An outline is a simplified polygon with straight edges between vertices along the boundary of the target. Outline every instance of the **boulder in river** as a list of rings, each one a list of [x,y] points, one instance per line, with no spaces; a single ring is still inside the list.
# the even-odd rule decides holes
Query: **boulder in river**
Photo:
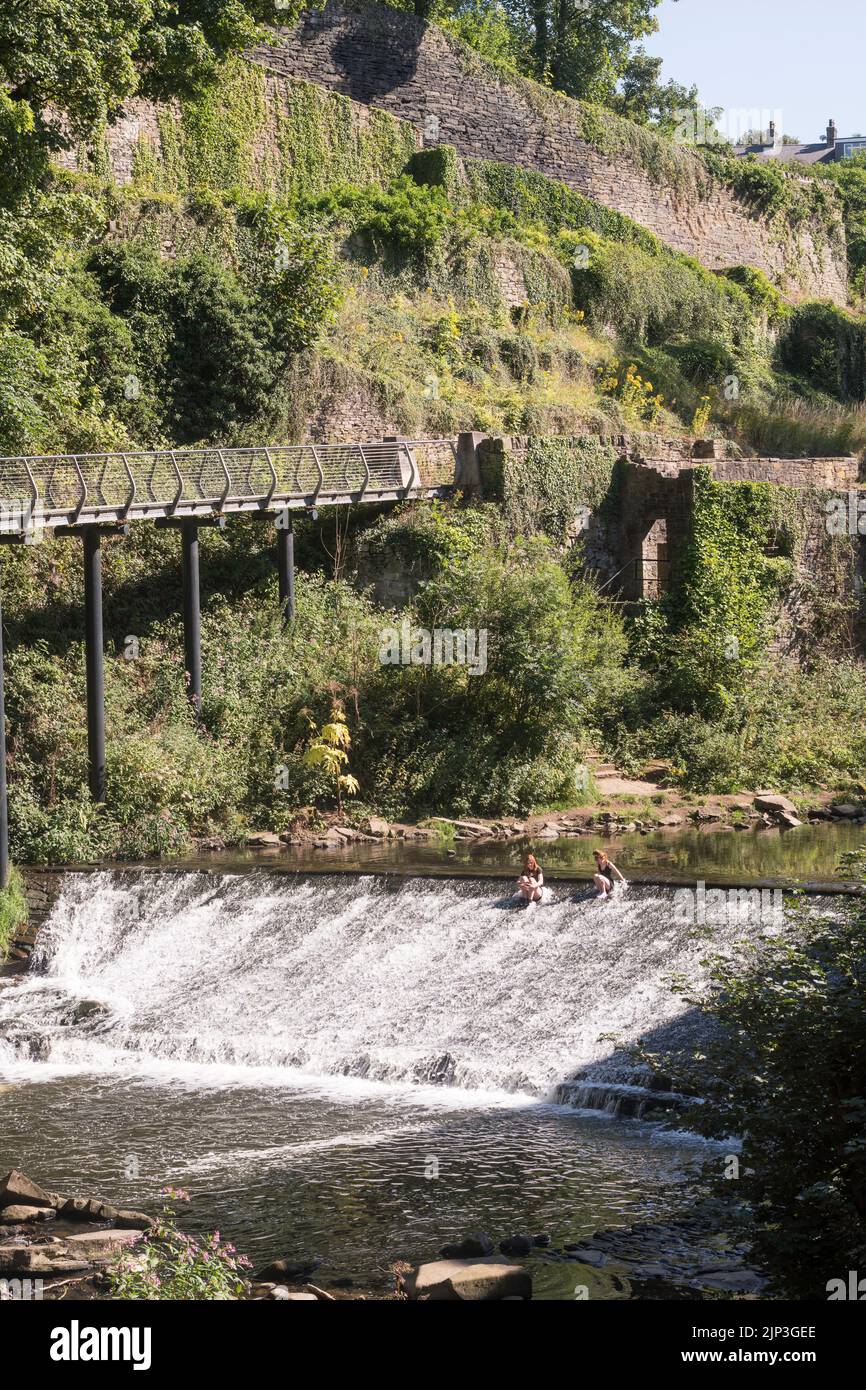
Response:
[[[0,1182],[0,1209],[15,1205],[50,1208],[53,1204],[51,1196],[19,1170],[11,1170]]]
[[[407,1273],[401,1283],[409,1299],[417,1301],[495,1301],[515,1298],[529,1300],[532,1295],[532,1282],[530,1274],[521,1266],[511,1264],[506,1257],[494,1255],[481,1259],[462,1259],[442,1260],[421,1265]]]
[[[518,1234],[507,1238],[502,1241],[499,1248],[502,1254],[514,1257],[527,1257],[531,1252],[533,1243],[531,1238],[526,1235]]]
[[[29,1205],[14,1204],[3,1208],[0,1212],[0,1224],[10,1224],[39,1222],[55,1218],[56,1214],[53,1209],[49,1208]]]
[[[492,1239],[483,1232],[474,1232],[468,1234],[461,1242],[449,1244],[443,1247],[440,1253],[443,1260],[455,1260],[491,1256],[494,1252],[494,1245]]]
[[[322,1262],[320,1259],[313,1258],[305,1261],[301,1261],[286,1259],[279,1259],[267,1265],[255,1275],[256,1280],[262,1282],[288,1283],[293,1282],[306,1282],[315,1270],[319,1268]]]
[[[65,1220],[102,1221],[114,1223],[118,1215],[118,1211],[115,1207],[99,1198],[93,1198],[74,1197],[66,1200],[58,1208],[58,1215]]]
[[[119,1209],[117,1213],[114,1224],[117,1229],[149,1230],[155,1223],[155,1219],[145,1213],[128,1209]]]
[[[258,831],[247,836],[246,840],[246,844],[251,847],[274,849],[282,849],[282,843],[279,836],[272,832],[264,831]]]

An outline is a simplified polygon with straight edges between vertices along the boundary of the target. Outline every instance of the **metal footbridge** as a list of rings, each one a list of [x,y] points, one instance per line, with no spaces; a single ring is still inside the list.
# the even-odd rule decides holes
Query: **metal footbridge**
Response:
[[[137,520],[193,520],[247,512],[267,513],[324,506],[382,502],[436,495],[455,482],[456,440],[391,440],[355,443],[116,452],[112,453],[0,458],[0,526],[4,535],[25,537],[42,529],[128,523]]]
[[[293,511],[314,513],[318,507],[391,502],[444,495],[458,480],[459,439],[410,441],[396,438],[369,442],[141,451],[42,456],[0,457],[0,544],[37,544],[46,533],[83,541],[89,784],[94,803],[105,801],[105,733],[101,537],[127,534],[130,522],[149,521],[181,532],[184,645],[188,695],[197,720],[201,710],[202,676],[198,532],[202,526],[224,526],[231,515],[252,515],[275,524],[280,608],[287,623],[295,617]],[[8,835],[2,629],[0,611],[0,888],[8,882]]]

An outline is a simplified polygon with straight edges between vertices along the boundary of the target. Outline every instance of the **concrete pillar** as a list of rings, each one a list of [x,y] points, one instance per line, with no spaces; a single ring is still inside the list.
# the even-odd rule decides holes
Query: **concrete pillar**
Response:
[[[480,432],[460,432],[457,439],[455,474],[454,482],[456,487],[465,493],[480,493],[482,484],[478,448],[485,435]]]

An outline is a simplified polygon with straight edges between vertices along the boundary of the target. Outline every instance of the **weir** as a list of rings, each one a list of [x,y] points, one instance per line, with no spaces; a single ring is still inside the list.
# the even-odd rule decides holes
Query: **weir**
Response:
[[[84,1072],[183,1075],[191,1068],[217,1069],[227,1083],[257,1084],[257,1075],[291,1086],[327,1077],[513,1094],[530,1103],[553,1101],[588,1108],[613,1104],[620,1094],[633,1106],[647,1100],[631,1064],[617,1058],[612,1036],[627,1044],[642,1036],[674,1048],[705,1025],[669,987],[670,974],[681,971],[696,985],[706,951],[705,933],[678,914],[672,892],[661,888],[630,889],[622,898],[601,905],[579,885],[557,884],[547,904],[529,909],[517,905],[508,880],[319,876],[181,871],[106,870],[62,874],[59,894],[38,936],[26,974],[0,983],[0,1068],[15,1067],[24,1076],[57,1066]],[[713,928],[718,947],[764,928],[740,921]]]

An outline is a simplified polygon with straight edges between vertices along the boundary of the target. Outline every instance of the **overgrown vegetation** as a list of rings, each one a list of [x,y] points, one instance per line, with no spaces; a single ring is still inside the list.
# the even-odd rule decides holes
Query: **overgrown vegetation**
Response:
[[[23,879],[18,871],[13,868],[10,872],[9,878],[5,888],[0,889],[0,963],[5,959],[16,933],[27,922],[28,910]]]
[[[742,1137],[735,1183],[720,1181],[717,1186],[729,1197],[733,1186],[754,1260],[768,1273],[775,1296],[815,1301],[848,1296],[849,1271],[861,1269],[866,1258],[866,1146],[863,1141],[866,1039],[863,1004],[863,963],[866,952],[866,915],[861,901],[852,900],[819,917],[804,905],[789,914],[783,927],[756,940],[740,942],[731,954],[710,953],[708,988],[698,994],[681,980],[677,989],[714,1024],[711,1043],[694,1054],[652,1059],[675,1077],[674,1084],[702,1100],[690,1108],[685,1121],[698,1132],[720,1139]]]
[[[439,436],[470,428],[532,438],[488,494],[494,505],[399,514],[372,527],[363,543],[424,551],[423,578],[406,616],[412,625],[488,632],[487,675],[476,680],[465,666],[382,665],[379,634],[397,620],[354,584],[345,549],[308,522],[299,528],[299,621],[293,633],[281,629],[264,532],[243,521],[204,536],[206,681],[202,728],[196,728],[186,701],[178,624],[175,539],[145,527],[106,547],[108,806],[96,809],[87,796],[80,577],[70,545],[56,541],[4,555],[4,606],[9,638],[9,722],[14,851],[21,858],[56,860],[179,851],[197,834],[235,842],[252,826],[283,830],[299,807],[330,807],[334,772],[305,756],[311,724],[328,725],[335,700],[344,710],[358,792],[351,814],[505,813],[570,799],[576,762],[595,744],[636,769],[644,757],[667,757],[681,783],[717,791],[774,779],[784,786],[846,785],[862,768],[863,671],[857,660],[848,550],[837,565],[839,583],[809,594],[796,568],[804,533],[788,499],[783,517],[767,489],[700,488],[694,536],[672,593],[628,623],[583,574],[585,513],[615,517],[617,436],[652,454],[652,434],[727,431],[749,446],[840,452],[863,447],[861,326],[857,317],[817,304],[791,310],[764,274],[746,266],[715,275],[627,219],[542,176],[438,148],[411,155],[404,125],[375,113],[362,130],[348,103],[298,83],[276,109],[258,73],[232,60],[220,85],[180,82],[181,118],[140,142],[130,186],[111,185],[91,122],[89,173],[49,174],[44,149],[28,174],[20,106],[8,161],[0,307],[0,453],[297,440],[309,426],[337,433],[342,401],[374,421],[370,432]],[[777,618],[793,600],[809,618],[810,650],[769,658]],[[589,136],[601,144],[623,138],[629,123],[587,110]],[[652,132],[641,133],[642,157],[669,150],[681,173],[684,155]]]
[[[167,1188],[162,1213],[132,1252],[121,1254],[109,1268],[108,1277],[111,1299],[123,1301],[155,1301],[226,1300],[241,1297],[248,1291],[251,1262],[216,1232],[205,1238],[195,1238],[178,1230],[176,1203],[188,1201],[188,1195],[181,1189]]]

